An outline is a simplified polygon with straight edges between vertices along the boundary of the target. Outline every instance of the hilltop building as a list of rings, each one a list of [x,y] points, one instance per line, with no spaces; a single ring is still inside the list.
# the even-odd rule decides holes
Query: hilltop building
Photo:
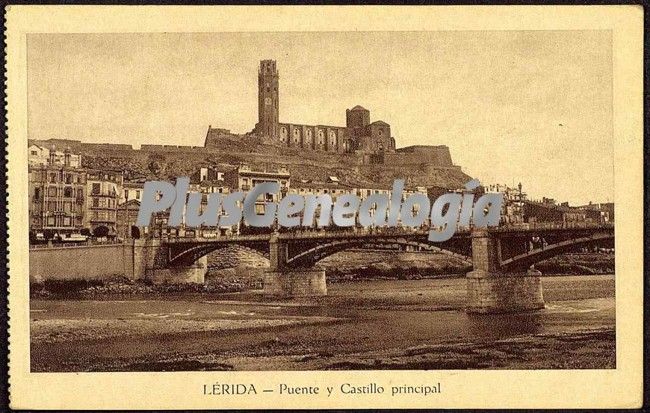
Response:
[[[390,125],[380,120],[370,123],[370,112],[359,105],[346,111],[346,126],[312,125],[280,123],[279,118],[279,73],[274,60],[262,60],[260,64],[258,75],[258,122],[253,130],[254,134],[267,137],[279,145],[341,153],[350,153],[358,150],[370,152],[391,152],[395,150],[395,139],[391,137]]]
[[[443,145],[438,146],[420,145],[396,149],[396,141],[391,132],[391,125],[381,120],[371,121],[369,110],[359,105],[346,110],[346,126],[320,125],[311,125],[280,122],[280,85],[278,68],[275,60],[261,60],[258,72],[258,121],[250,134],[258,137],[273,145],[342,154],[358,154],[359,163],[402,165],[430,164],[439,167],[454,167],[448,147]],[[227,129],[210,127],[205,138],[205,148],[219,148],[224,139],[232,139],[238,137]]]

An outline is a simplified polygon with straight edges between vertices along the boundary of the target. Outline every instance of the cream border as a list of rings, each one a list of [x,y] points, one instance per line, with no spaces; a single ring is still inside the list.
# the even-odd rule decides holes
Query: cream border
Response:
[[[9,241],[10,389],[11,408],[89,409],[236,408],[288,407],[314,408],[430,407],[519,407],[640,407],[642,398],[643,288],[643,72],[643,10],[641,6],[531,6],[393,7],[275,6],[271,7],[63,6],[9,6],[6,11],[7,21],[8,171]],[[288,31],[295,31],[404,30],[563,30],[592,29],[613,30],[615,176],[616,228],[617,366],[616,370],[452,371],[248,372],[131,373],[29,373],[29,334],[27,216],[26,84],[26,32],[134,32]],[[442,383],[442,394],[426,398],[378,396],[340,397],[280,396],[276,393],[245,397],[201,396],[201,385],[214,382],[275,383],[282,381],[301,385],[350,382],[362,385],[372,381],[387,385],[394,383]]]

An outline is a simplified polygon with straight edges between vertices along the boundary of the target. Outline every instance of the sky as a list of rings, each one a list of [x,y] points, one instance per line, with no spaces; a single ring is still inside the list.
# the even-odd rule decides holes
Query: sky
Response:
[[[29,34],[28,39],[28,132],[31,139],[65,138],[91,142],[142,144],[202,145],[209,125],[241,133],[251,131],[257,120],[257,71],[260,59],[276,59],[280,77],[280,122],[345,126],[345,110],[358,104],[370,110],[371,119],[389,122],[398,147],[420,144],[449,146],[454,163],[483,183],[522,184],[530,198],[550,197],[573,204],[613,201],[612,72],[611,32],[607,31],[432,31],[428,32],[304,32],[65,34]]]

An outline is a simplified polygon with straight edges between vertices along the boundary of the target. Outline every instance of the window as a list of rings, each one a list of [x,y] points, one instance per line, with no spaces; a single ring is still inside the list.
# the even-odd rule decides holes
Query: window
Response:
[[[57,188],[55,187],[49,187],[48,190],[48,196],[53,197],[57,196]]]
[[[38,155],[38,152],[36,151],[31,151],[31,155],[35,155],[34,156]]]
[[[66,184],[72,184],[72,177],[73,179],[72,175],[68,174],[66,176]]]
[[[93,198],[92,201],[92,206],[95,207],[99,207],[99,199],[97,198]]]
[[[34,188],[34,197],[36,200],[40,200],[40,188],[36,187],[38,188]]]
[[[64,197],[71,198],[69,197],[73,197],[73,191],[71,187],[65,187],[64,190]]]
[[[101,184],[99,183],[93,183],[92,186],[92,193],[95,194],[99,194],[101,189]]]
[[[140,199],[140,190],[136,190],[135,192],[136,194],[136,199]]]
[[[56,181],[56,175],[57,174],[54,173],[50,174],[50,181],[51,183],[55,183]]]

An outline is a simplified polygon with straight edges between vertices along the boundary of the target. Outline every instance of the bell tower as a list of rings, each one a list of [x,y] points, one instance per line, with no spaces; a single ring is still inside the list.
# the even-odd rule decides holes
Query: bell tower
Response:
[[[258,122],[255,128],[256,133],[267,136],[273,139],[278,139],[279,135],[279,74],[276,68],[276,60],[261,60],[258,75]]]

